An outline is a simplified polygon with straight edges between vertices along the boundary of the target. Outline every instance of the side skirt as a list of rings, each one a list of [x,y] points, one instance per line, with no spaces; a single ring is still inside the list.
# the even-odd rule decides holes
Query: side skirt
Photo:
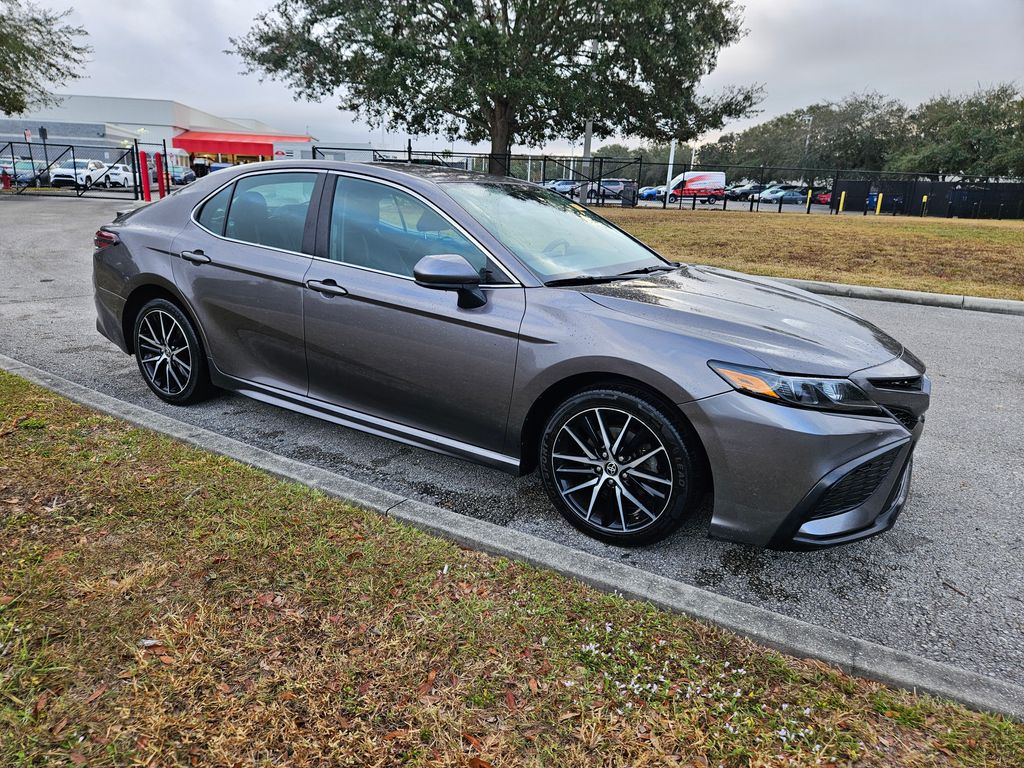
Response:
[[[353,429],[406,444],[488,466],[516,475],[520,475],[520,462],[518,458],[498,453],[490,450],[318,400],[229,376],[217,370],[210,359],[211,378],[216,386],[264,402]]]

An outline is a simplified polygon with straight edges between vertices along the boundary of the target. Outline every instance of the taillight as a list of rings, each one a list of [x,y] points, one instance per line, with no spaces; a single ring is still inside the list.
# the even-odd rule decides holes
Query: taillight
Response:
[[[96,231],[94,238],[94,245],[97,250],[101,250],[119,243],[120,241],[119,237],[114,233],[100,229]]]

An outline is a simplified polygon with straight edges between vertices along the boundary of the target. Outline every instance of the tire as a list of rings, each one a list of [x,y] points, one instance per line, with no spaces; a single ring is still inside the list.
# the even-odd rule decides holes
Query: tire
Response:
[[[143,379],[152,391],[165,402],[176,405],[187,405],[206,399],[213,391],[204,350],[192,322],[178,306],[168,300],[157,298],[146,303],[139,311],[133,326],[133,346],[137,363]],[[166,356],[169,349],[172,356]]]
[[[673,203],[677,202],[678,198],[678,197],[673,194],[669,194],[669,203]]]
[[[661,540],[677,529],[699,504],[701,483],[698,439],[690,427],[644,395],[628,389],[602,388],[587,390],[570,397],[552,414],[542,434],[540,450],[540,473],[543,484],[554,506],[574,527],[595,539],[621,546],[638,546]]]

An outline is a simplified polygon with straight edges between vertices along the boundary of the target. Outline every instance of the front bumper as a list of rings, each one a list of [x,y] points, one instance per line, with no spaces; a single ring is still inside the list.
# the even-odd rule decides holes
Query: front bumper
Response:
[[[788,407],[731,391],[678,406],[701,437],[709,459],[714,487],[714,508],[709,532],[711,536],[773,549],[813,549],[851,543],[891,529],[909,496],[913,450],[923,429],[922,415],[928,404],[928,379],[924,379],[916,400],[905,391],[893,396],[913,418],[847,415]]]

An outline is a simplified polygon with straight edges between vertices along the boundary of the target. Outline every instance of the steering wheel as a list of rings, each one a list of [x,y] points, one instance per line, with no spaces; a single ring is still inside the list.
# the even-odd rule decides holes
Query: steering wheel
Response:
[[[558,238],[550,242],[542,249],[544,254],[551,255],[557,248],[561,247],[563,251],[563,255],[567,255],[568,249],[572,246],[565,238]]]

